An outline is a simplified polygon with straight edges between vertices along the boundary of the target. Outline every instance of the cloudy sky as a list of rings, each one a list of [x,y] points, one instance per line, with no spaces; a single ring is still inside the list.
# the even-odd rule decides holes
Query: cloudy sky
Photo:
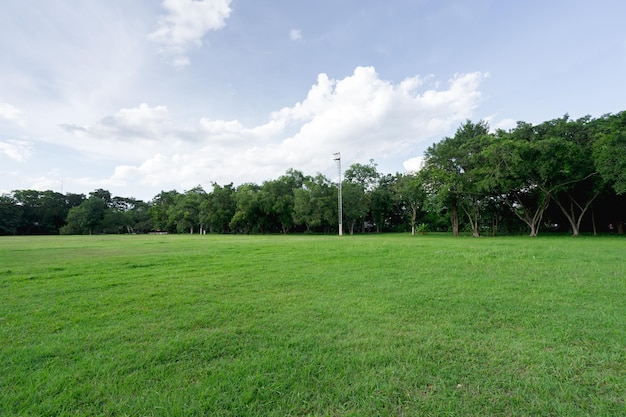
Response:
[[[255,182],[276,178],[292,167],[314,176],[318,171],[334,179],[336,170],[331,154],[341,151],[344,167],[374,159],[383,174],[411,170],[428,146],[453,132],[465,119],[488,120],[492,127],[511,128],[517,120],[537,123],[567,114],[574,118],[626,111],[626,1],[526,0],[170,0],[2,0],[0,12],[0,194],[21,188],[86,193],[102,187],[115,195],[149,200],[163,190],[187,191],[197,185]]]

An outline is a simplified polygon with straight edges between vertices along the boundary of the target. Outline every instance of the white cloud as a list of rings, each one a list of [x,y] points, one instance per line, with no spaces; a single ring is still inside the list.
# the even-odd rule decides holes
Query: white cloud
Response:
[[[417,157],[411,158],[403,162],[403,166],[407,172],[416,172],[421,170],[424,166],[424,158],[423,156],[419,156]]]
[[[406,157],[418,153],[426,142],[439,135],[444,134],[471,115],[480,100],[479,84],[484,77],[481,73],[459,74],[449,80],[446,88],[426,89],[427,79],[412,77],[397,84],[380,78],[373,67],[357,67],[352,75],[338,80],[331,79],[325,74],[320,74],[304,100],[270,114],[267,123],[248,128],[236,120],[216,120],[201,118],[196,125],[182,129],[170,120],[167,110],[164,106],[153,107],[143,104],[134,109],[123,109],[94,126],[73,129],[84,143],[91,142],[91,151],[107,153],[107,149],[97,149],[97,144],[103,141],[118,154],[132,152],[134,157],[130,163],[117,166],[111,179],[114,183],[139,184],[154,187],[179,189],[192,187],[200,183],[259,182],[279,176],[288,168],[296,168],[306,173],[329,172],[333,169],[332,154],[340,150],[346,161],[404,158],[406,169],[412,169],[420,159]]]
[[[186,54],[192,47],[202,46],[202,38],[208,31],[221,29],[225,25],[225,21],[229,16],[231,11],[230,4],[232,0],[163,0],[162,7],[167,10],[167,14],[160,17],[158,24],[158,29],[149,35],[150,39],[160,44],[162,48],[162,53],[171,58],[173,65],[179,69],[191,64]]]
[[[292,29],[290,32],[290,39],[294,41],[297,41],[302,39],[302,34],[301,30],[297,29]]]
[[[66,140],[64,144],[75,149],[105,158],[130,161],[142,161],[146,155],[158,150],[161,146],[171,146],[185,136],[183,131],[174,131],[168,109],[164,106],[149,107],[145,102],[134,108],[124,108],[92,125],[60,125],[64,129],[73,134],[75,139]]]
[[[27,188],[30,189],[43,191],[48,190],[55,190],[62,191],[63,181],[57,175],[56,179],[49,176],[42,176],[35,178],[29,178],[27,181],[29,185]]]
[[[21,126],[25,125],[23,114],[18,108],[7,103],[0,102],[0,119],[4,119],[15,123]]]
[[[501,129],[507,131],[516,127],[517,125],[517,121],[513,119],[507,118],[496,122],[490,127],[494,130]]]
[[[32,145],[28,142],[21,140],[7,140],[5,141],[0,141],[0,152],[12,159],[19,162],[23,162],[29,158],[32,154]]]

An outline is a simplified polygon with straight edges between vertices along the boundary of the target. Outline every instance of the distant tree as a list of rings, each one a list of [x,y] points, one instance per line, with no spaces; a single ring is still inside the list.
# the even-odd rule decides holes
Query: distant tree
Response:
[[[483,121],[475,123],[468,120],[459,127],[453,138],[446,138],[428,148],[425,155],[424,177],[427,183],[426,187],[440,198],[443,206],[448,206],[454,235],[459,236],[459,210],[465,213],[472,229],[473,236],[479,236],[480,209],[485,192],[485,173],[482,152],[492,140],[487,123]]]
[[[108,190],[102,189],[97,189],[92,192],[89,193],[89,196],[95,198],[99,198],[105,203],[106,207],[112,207],[113,203],[113,199],[111,194]]]
[[[349,228],[350,234],[354,234],[354,228],[358,222],[361,226],[362,230],[365,230],[365,223],[371,212],[372,194],[378,183],[380,176],[377,170],[377,165],[372,158],[367,165],[356,163],[351,165],[344,173],[344,180],[342,186],[342,190],[344,206],[344,216]]]
[[[593,153],[595,168],[611,188],[619,195],[626,194],[626,111],[613,115],[606,115],[600,121],[602,127],[598,133],[598,139],[593,146]]]
[[[5,235],[15,235],[17,232],[17,228],[20,223],[21,217],[21,209],[16,200],[9,195],[4,194],[0,196],[0,234]]]
[[[371,191],[370,198],[370,213],[377,232],[390,230],[402,223],[402,213],[396,197],[396,188],[400,175],[386,174],[388,175],[381,175],[375,188]]]
[[[61,234],[92,234],[96,231],[102,230],[105,215],[107,208],[105,200],[92,195],[80,205],[70,209],[67,219],[67,224],[61,228]]]
[[[162,191],[152,199],[149,211],[152,217],[154,228],[158,231],[164,231],[172,233],[175,233],[177,229],[175,218],[170,217],[169,213],[176,204],[181,194],[174,190],[169,191]]]
[[[22,212],[21,222],[18,226],[18,233],[27,234],[58,234],[60,228],[65,224],[65,220],[69,209],[64,195],[50,190],[45,191],[31,190],[18,190],[13,192],[14,198],[21,208]]]
[[[319,228],[330,229],[338,224],[337,199],[337,189],[328,178],[323,175],[318,173],[315,177],[304,177],[302,188],[294,189],[294,210],[293,215],[294,223],[298,225],[304,225],[307,232],[312,232]]]
[[[204,230],[200,213],[201,207],[203,202],[206,198],[206,193],[200,185],[189,190],[183,194],[177,196],[175,203],[169,207],[168,214],[169,222],[176,225],[176,232],[183,233],[187,232],[193,235],[196,231],[202,234]]]
[[[594,138],[589,116],[573,121],[566,114],[563,118],[551,120],[537,126],[541,139],[539,143],[541,154],[538,160],[540,173],[545,179],[541,182],[551,184],[544,189],[561,210],[569,223],[573,236],[579,236],[582,219],[591,207],[596,198],[602,193],[604,184],[601,177],[595,169],[592,153]]]
[[[550,158],[544,154],[539,144],[540,139],[533,125],[523,122],[518,122],[517,127],[510,132],[498,131],[496,140],[484,151],[486,162],[492,172],[489,178],[489,188],[494,199],[501,201],[509,208],[511,213],[524,223],[529,229],[529,235],[533,237],[538,236],[544,213],[549,205],[551,197],[549,190],[552,186],[548,177],[542,175],[544,161]]]
[[[259,197],[261,206],[266,222],[268,228],[272,228],[279,225],[281,232],[285,234],[293,227],[294,223],[293,219],[294,205],[294,190],[302,188],[304,177],[302,172],[290,169],[285,174],[277,179],[264,182],[261,188]]]
[[[399,177],[396,186],[396,193],[398,198],[406,209],[411,229],[411,234],[415,235],[418,213],[423,206],[427,197],[424,185],[424,176],[419,173],[408,173]]]
[[[223,187],[214,182],[212,192],[209,193],[201,206],[201,216],[203,216],[203,221],[207,226],[211,232],[220,233],[227,233],[231,231],[230,227],[230,223],[235,213],[237,205],[235,194],[236,191],[231,182]]]
[[[261,222],[261,213],[259,197],[260,186],[252,183],[247,183],[238,187],[235,195],[236,207],[235,212],[229,224],[231,229],[238,232],[248,233],[258,231],[263,232]]]

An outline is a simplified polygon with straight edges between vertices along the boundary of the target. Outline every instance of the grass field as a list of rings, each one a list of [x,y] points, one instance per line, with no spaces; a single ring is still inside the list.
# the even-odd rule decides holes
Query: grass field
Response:
[[[407,235],[333,236],[166,236],[0,237],[0,416],[551,416],[626,416],[626,240],[618,237],[510,237],[474,239],[432,235],[413,237]]]

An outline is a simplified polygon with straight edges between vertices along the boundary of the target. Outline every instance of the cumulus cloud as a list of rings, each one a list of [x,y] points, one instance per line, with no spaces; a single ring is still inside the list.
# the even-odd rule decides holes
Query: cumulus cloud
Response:
[[[422,156],[417,156],[419,157],[414,157],[407,160],[403,162],[403,166],[407,172],[416,172],[421,170],[424,166],[424,157]]]
[[[31,157],[33,148],[31,143],[21,140],[7,140],[5,141],[0,141],[0,152],[6,156],[16,161],[21,162],[26,160]]]
[[[24,120],[23,113],[17,108],[7,103],[0,102],[0,119],[8,120],[17,124],[24,127]]]
[[[158,29],[150,34],[149,38],[161,45],[161,52],[171,59],[172,64],[179,69],[191,64],[186,54],[193,47],[201,46],[203,37],[211,30],[218,30],[224,27],[225,23],[231,12],[230,4],[232,0],[164,0],[161,5],[168,13],[160,17],[158,24]]]
[[[517,123],[517,121],[513,119],[509,118],[507,118],[500,120],[495,120],[495,118],[486,118],[490,125],[491,130],[494,131],[501,129],[507,131],[516,127]]]
[[[458,74],[451,78],[444,87],[436,87],[429,77],[410,77],[398,83],[381,79],[373,67],[359,67],[350,75],[340,80],[321,73],[302,101],[270,113],[266,121],[256,126],[246,126],[237,120],[215,120],[205,116],[191,126],[181,127],[171,116],[165,106],[152,107],[144,103],[135,108],[123,109],[90,126],[65,126],[78,140],[71,146],[82,147],[105,157],[128,158],[116,167],[110,181],[116,184],[141,184],[152,187],[181,189],[212,182],[225,183],[261,182],[279,176],[289,168],[299,169],[306,173],[335,172],[331,155],[339,150],[346,161],[366,161],[373,157],[376,161],[396,159],[409,170],[413,170],[420,158],[409,158],[421,152],[425,143],[449,131],[465,119],[469,118],[481,99],[479,87],[484,75],[480,73]]]

